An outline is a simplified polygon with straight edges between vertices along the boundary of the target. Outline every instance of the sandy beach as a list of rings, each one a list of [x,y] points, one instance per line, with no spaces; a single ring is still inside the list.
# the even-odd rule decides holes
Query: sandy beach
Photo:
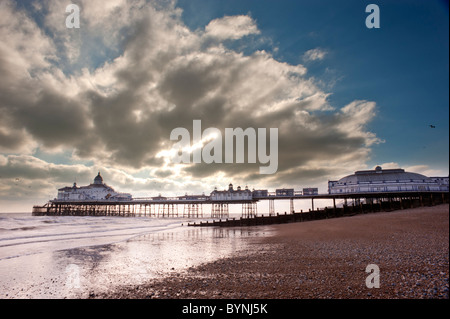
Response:
[[[262,238],[249,238],[249,249],[230,257],[221,259],[192,268],[185,272],[175,273],[165,278],[147,282],[138,286],[123,286],[111,293],[93,293],[90,298],[191,298],[198,299],[203,298],[214,299],[218,298],[329,299],[363,299],[367,298],[388,299],[411,299],[422,298],[449,299],[449,204],[427,207],[314,221],[270,226],[269,236]],[[366,267],[370,264],[378,265],[380,271],[379,288],[367,288],[366,283]]]

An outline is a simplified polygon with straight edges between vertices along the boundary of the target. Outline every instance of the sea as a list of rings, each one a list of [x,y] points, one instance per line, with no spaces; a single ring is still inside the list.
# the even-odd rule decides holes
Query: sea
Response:
[[[239,254],[251,253],[253,240],[270,234],[270,227],[221,228],[217,227],[191,227],[186,224],[195,220],[180,218],[116,217],[61,216],[33,216],[29,213],[0,213],[0,299],[57,299],[68,298],[79,299],[86,298],[95,293],[107,292],[125,286],[137,286],[168,275],[185,272],[191,267]]]

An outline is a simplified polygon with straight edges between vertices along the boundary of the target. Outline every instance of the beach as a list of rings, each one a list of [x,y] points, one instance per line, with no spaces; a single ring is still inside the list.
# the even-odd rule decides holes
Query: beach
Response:
[[[198,265],[181,272],[175,271],[163,277],[132,285],[123,285],[112,291],[91,293],[89,298],[154,298],[171,299],[175,298],[212,299],[222,298],[233,299],[253,298],[290,299],[409,299],[423,298],[449,299],[449,204],[436,206],[367,214],[322,220],[268,226],[264,226],[266,236],[251,236],[237,239],[246,241],[245,247],[231,255]],[[372,271],[366,272],[367,265],[375,265],[379,270],[379,287],[367,287],[366,278],[373,275]],[[255,226],[252,231],[257,232],[259,226]]]
[[[163,219],[140,217],[44,216],[37,217],[27,213],[19,214],[0,214],[0,298],[11,299],[83,299],[101,293],[111,293],[124,286],[135,286],[176,273],[183,272],[190,268],[247,250],[247,237],[265,236],[263,228],[245,230],[241,229],[193,228],[186,225],[193,220],[178,218],[167,218]]]

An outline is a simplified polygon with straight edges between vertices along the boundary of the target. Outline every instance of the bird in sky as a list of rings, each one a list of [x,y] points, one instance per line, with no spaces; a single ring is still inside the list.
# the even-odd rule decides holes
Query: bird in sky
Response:
[[[429,124],[430,128],[435,128],[435,126],[434,125],[430,125]]]

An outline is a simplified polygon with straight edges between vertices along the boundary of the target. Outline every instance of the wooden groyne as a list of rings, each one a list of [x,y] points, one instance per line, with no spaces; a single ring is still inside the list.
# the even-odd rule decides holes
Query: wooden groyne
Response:
[[[401,199],[397,201],[393,201],[365,204],[361,203],[359,204],[345,205],[342,207],[336,207],[320,209],[314,211],[302,212],[304,211],[280,214],[269,216],[262,215],[249,218],[231,218],[208,221],[189,223],[188,226],[197,227],[209,227],[213,226],[220,227],[255,226],[299,222],[341,217],[380,212],[386,212],[411,208],[440,205],[449,202],[448,196],[442,196],[441,200],[437,199],[428,201],[413,199]]]

